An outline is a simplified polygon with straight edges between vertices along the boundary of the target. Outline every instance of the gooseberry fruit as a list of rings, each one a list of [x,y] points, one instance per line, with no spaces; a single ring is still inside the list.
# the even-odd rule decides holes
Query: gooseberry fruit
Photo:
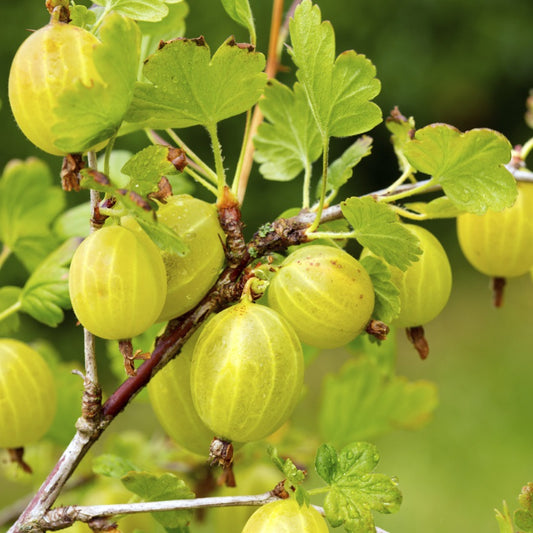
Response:
[[[312,245],[299,248],[286,258],[272,280],[268,289],[268,305],[284,316],[294,328],[302,342],[320,348],[332,348],[344,345],[352,340],[363,331],[370,319],[374,306],[375,297],[371,280],[363,266],[348,253],[338,248],[324,245]]]
[[[213,317],[203,330],[196,344],[191,365],[191,391],[194,404],[200,417],[216,436],[228,441],[247,442],[261,439],[272,433],[288,419],[300,396],[303,379],[303,353],[298,337],[290,325],[275,310],[243,300],[234,306],[227,308]]]
[[[478,215],[467,213],[457,216],[457,229],[460,246],[466,258],[475,269],[490,277],[513,277],[522,275],[528,272],[533,266],[533,183],[517,182],[518,196],[513,206],[499,212],[489,211],[483,215]]]
[[[272,502],[261,507],[253,513],[241,533],[326,533],[329,531],[326,522],[320,514],[314,507],[305,505],[300,506],[294,499],[286,499]]]
[[[220,226],[215,206],[188,195],[176,195],[166,199],[166,204],[161,205],[158,214],[159,221],[175,231],[189,248],[188,252],[184,257],[163,251],[162,255],[167,274],[167,293],[164,306],[158,321],[165,321],[181,315],[196,306],[215,282],[224,263],[225,255],[223,246],[224,234]]]
[[[208,454],[210,443],[214,436],[212,431],[207,428],[198,415],[194,406],[191,394],[190,371],[193,350],[202,328],[199,328],[185,343],[179,355],[171,361],[150,380],[147,387],[151,404],[156,416],[166,433],[178,444],[189,451],[197,454],[204,455]]]
[[[51,425],[55,415],[56,407],[56,390],[53,375],[48,365],[39,353],[27,345],[17,340],[4,338],[0,340],[0,448],[19,448],[38,440],[44,435]]]
[[[103,79],[94,60],[102,45],[101,41],[90,32],[74,25],[52,20],[48,25],[32,33],[22,44],[15,55],[10,71],[8,88],[11,107],[16,122],[27,138],[43,151],[56,155],[100,149],[106,144],[107,140],[118,128],[132,98],[136,72],[131,72],[130,62],[125,62],[121,65],[107,65],[110,71],[120,70],[121,76],[114,80],[109,76]],[[138,32],[134,23],[117,14],[113,14],[108,17],[115,25],[120,18],[121,29]],[[68,135],[61,139],[61,147],[56,143],[64,132],[55,127],[59,124],[68,124]],[[103,93],[105,88],[106,99],[92,95],[96,91]],[[62,97],[68,92],[68,102]]]
[[[83,241],[74,254],[71,264],[69,278],[70,296],[74,312],[82,325],[92,333],[104,339],[115,340],[129,339],[143,332],[155,322],[163,306],[166,290],[166,277],[164,265],[158,248],[142,230],[130,229],[124,226],[115,225],[103,228],[91,234]]]
[[[401,311],[391,324],[401,328],[411,328],[424,325],[432,320],[443,310],[450,296],[452,284],[452,276],[450,264],[444,248],[433,234],[421,226],[404,224],[419,240],[419,247],[423,250],[417,261],[410,264],[404,272],[395,266],[389,265],[392,281],[399,291]],[[368,253],[365,249],[362,255]]]

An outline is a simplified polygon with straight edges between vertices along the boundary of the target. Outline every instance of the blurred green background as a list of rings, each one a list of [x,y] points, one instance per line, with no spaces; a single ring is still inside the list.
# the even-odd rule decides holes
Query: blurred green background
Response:
[[[400,334],[398,372],[412,379],[427,378],[439,385],[440,403],[432,423],[418,432],[397,431],[376,440],[382,459],[378,470],[399,477],[405,501],[399,514],[378,518],[378,525],[393,533],[446,533],[460,531],[499,531],[492,512],[505,498],[514,510],[521,485],[533,480],[533,417],[531,407],[533,376],[533,283],[529,277],[509,281],[504,308],[496,310],[491,307],[487,280],[469,267],[458,249],[454,225],[445,221],[428,225],[445,245],[454,269],[454,289],[448,306],[440,317],[426,328],[432,350],[428,359],[422,363]],[[529,0],[471,0],[396,0],[326,0],[319,2],[324,18],[331,19],[336,31],[338,52],[351,48],[367,55],[375,64],[383,86],[377,101],[386,115],[396,104],[405,115],[414,115],[418,127],[433,122],[448,122],[463,130],[484,126],[503,132],[513,144],[524,143],[532,133],[523,120],[526,99],[533,84],[533,3]],[[36,151],[24,138],[13,122],[7,99],[7,80],[10,60],[29,29],[45,24],[48,17],[39,0],[4,1],[0,9],[0,122],[0,167],[12,158],[43,157],[57,173],[61,160]],[[300,200],[300,182],[278,184],[262,181],[255,171],[243,211],[249,232]],[[397,165],[383,124],[370,133],[376,139],[372,157],[363,160],[345,194],[363,194],[386,185],[398,176]],[[191,0],[187,36],[203,35],[214,49],[231,33],[242,41],[248,39],[243,29],[228,20],[217,0]],[[235,166],[242,130],[242,117],[225,122],[220,130],[228,168]],[[252,0],[261,50],[266,50],[271,2]],[[183,131],[184,138],[210,161],[209,143],[202,129]],[[68,358],[81,351],[80,337],[69,336],[59,348]],[[117,147],[135,150],[145,145],[145,139],[140,135],[119,140]],[[338,369],[346,354],[335,352],[325,354],[331,371]],[[0,506],[24,492],[5,484]],[[348,145],[350,140],[337,140],[332,147],[333,157]],[[72,204],[85,199],[84,192],[72,197]],[[309,371],[322,372],[322,366],[314,362]],[[290,82],[293,72],[280,76]],[[131,418],[140,419],[137,410]],[[284,64],[291,64],[285,53]]]

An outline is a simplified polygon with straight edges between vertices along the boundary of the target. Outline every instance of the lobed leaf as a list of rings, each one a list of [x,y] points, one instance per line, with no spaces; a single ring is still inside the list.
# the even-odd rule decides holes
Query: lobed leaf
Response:
[[[168,160],[169,151],[170,147],[162,145],[150,145],[139,152],[132,157],[125,163],[120,172],[130,177],[130,180],[126,187],[140,195],[145,196],[152,192],[157,191],[159,182],[162,176],[175,171],[175,166]]]
[[[117,455],[107,453],[109,454],[101,454],[93,460],[92,469],[95,474],[101,475],[112,478],[119,479],[131,472],[137,471],[139,469],[130,461]]]
[[[403,226],[395,212],[387,205],[379,203],[369,197],[360,198],[352,197],[341,203],[341,209],[343,214],[353,228],[352,235],[358,240],[360,244],[390,264],[396,266],[402,270],[406,270],[411,263],[418,260],[418,256],[423,252],[418,246],[418,240],[408,229]]]
[[[322,151],[322,146],[319,133],[307,102],[305,92],[299,83],[294,84],[294,91],[275,80],[271,80],[265,91],[265,97],[259,102],[259,107],[267,120],[260,125],[254,138],[255,152],[254,157],[257,162],[261,163],[259,170],[266,179],[278,181],[288,181],[294,178],[319,158]]]
[[[265,64],[265,57],[250,47],[241,48],[232,38],[227,39],[211,58],[209,47],[201,37],[197,39],[178,39],[167,43],[146,61],[143,72],[150,83],[137,83],[132,104],[125,120],[158,129],[175,128],[184,128],[196,125],[213,125],[220,121],[244,112],[254,105],[262,94],[266,81],[266,75],[263,71]]]
[[[391,273],[384,261],[377,257],[368,255],[359,260],[371,278],[375,293],[375,306],[372,315],[374,319],[380,320],[388,324],[399,315],[401,308],[400,294],[398,289],[392,281]]]
[[[57,240],[50,233],[50,225],[53,219],[63,210],[65,203],[65,196],[62,190],[58,187],[53,186],[51,173],[45,163],[36,159],[29,159],[25,161],[13,161],[7,165],[0,180],[0,241],[11,250],[30,272],[58,245]]]
[[[108,10],[113,11],[120,14],[135,20],[154,22],[162,20],[168,13],[167,0],[95,0],[94,3],[104,7]]]
[[[284,475],[288,483],[295,486],[300,485],[305,479],[307,473],[297,467],[290,458],[282,459],[279,455],[277,449],[269,446],[268,453],[273,463]]]
[[[329,375],[324,382],[319,418],[320,431],[323,439],[341,445],[354,440],[369,439],[398,428],[409,429],[417,429],[428,422],[438,402],[437,390],[434,384],[426,381],[409,382],[405,378],[384,373],[382,368],[373,360],[366,356],[362,356],[357,360],[348,362],[337,375]]]
[[[327,21],[322,22],[320,9],[309,0],[304,0],[295,10],[294,18],[290,22],[290,32],[292,47],[289,51],[298,69],[297,76],[305,91],[322,139],[332,136],[341,137],[359,134],[369,130],[381,122],[382,116],[380,108],[370,100],[379,94],[380,82],[375,78],[376,70],[372,63],[363,55],[358,54],[352,50],[344,52],[335,59],[335,38],[332,25]]]
[[[189,499],[194,497],[194,493],[187,487],[184,481],[169,473],[158,475],[147,472],[131,472],[120,478],[126,488],[139,496],[144,500],[149,502],[180,499]],[[181,510],[177,511],[169,511],[153,513],[154,518],[162,525],[166,528],[178,528],[186,526],[190,521],[192,517],[192,511],[188,510]]]
[[[74,253],[82,239],[72,238],[66,241],[43,261],[28,279],[20,295],[21,310],[27,313],[37,320],[51,327],[55,327],[62,321],[64,316],[63,309],[70,309],[71,305],[68,284],[68,266]]]
[[[316,461],[318,474],[330,485],[330,489],[325,499],[324,508],[327,519],[334,528],[344,524],[345,531],[365,533],[375,529],[372,511],[387,513],[397,512],[401,503],[402,497],[395,480],[383,474],[372,473],[379,460],[379,455],[374,445],[362,442],[348,444],[339,454],[332,446],[324,445],[319,448]]]
[[[61,119],[53,126],[52,132],[58,135],[55,145],[66,152],[79,151],[79,147],[83,145],[87,149],[109,138],[117,132],[132,99],[134,86],[137,76],[140,47],[140,31],[134,21],[117,13],[111,13],[105,17],[98,34],[101,44],[94,49],[93,57],[95,66],[103,82],[95,82],[90,87],[86,86],[79,80],[74,80],[69,89],[64,91],[58,99],[57,110],[58,117],[62,115],[61,110],[69,107],[68,117]]]
[[[446,195],[459,209],[481,215],[489,209],[499,211],[514,204],[517,194],[516,182],[505,166],[511,159],[511,144],[501,133],[487,129],[475,129],[463,133],[451,126],[444,124],[433,124],[417,131],[414,138],[404,146],[404,153],[410,164],[418,170],[432,176],[442,187]]]

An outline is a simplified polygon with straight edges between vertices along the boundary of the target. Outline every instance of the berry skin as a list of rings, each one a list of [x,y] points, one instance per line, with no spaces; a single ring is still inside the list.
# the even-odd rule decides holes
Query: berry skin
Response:
[[[74,25],[52,20],[49,24],[32,33],[21,45],[16,53],[11,66],[8,85],[9,99],[15,120],[26,137],[40,149],[51,154],[60,155],[101,149],[107,143],[107,139],[117,130],[133,95],[134,72],[122,72],[123,77],[121,81],[102,79],[93,58],[103,43],[91,33]],[[120,25],[121,30],[139,33],[133,22],[115,13],[108,17],[113,25]],[[57,144],[61,132],[56,127],[60,122],[69,124],[71,130],[60,148]],[[97,105],[91,90],[98,88],[99,92],[106,91],[109,99],[100,98]],[[68,90],[69,104],[61,98]],[[120,65],[105,65],[111,70]],[[79,128],[71,128],[79,124]]]
[[[405,272],[396,267],[389,265],[392,281],[400,293],[401,310],[399,316],[392,321],[392,325],[402,328],[410,328],[424,325],[432,320],[443,310],[450,296],[452,284],[452,271],[445,250],[435,236],[423,227],[409,224],[404,225],[419,239],[419,246],[423,251],[418,260],[410,265]]]
[[[294,499],[287,499],[273,502],[260,507],[250,518],[241,533],[326,533],[329,531],[326,522],[317,510],[313,507],[304,505],[300,506]]]
[[[204,424],[197,413],[192,400],[190,380],[190,370],[194,347],[202,329],[201,327],[186,342],[178,356],[171,361],[150,380],[147,387],[151,405],[161,425],[167,434],[177,443],[184,448],[193,453],[206,456],[209,451],[209,447],[214,435]]]
[[[80,323],[93,334],[105,339],[114,340],[128,339],[136,336],[143,332],[155,322],[161,311],[166,293],[166,278],[164,266],[158,247],[142,231],[116,225],[102,228],[88,236],[76,250],[71,263],[69,278],[69,289],[73,309]]]
[[[496,212],[488,211],[485,215],[463,214],[457,217],[457,227],[459,242],[464,255],[473,267],[485,275],[492,277],[511,277],[520,276],[527,273],[533,266],[533,183],[518,182],[518,196],[513,206],[502,211]]]
[[[268,290],[268,305],[284,316],[294,328],[302,342],[320,348],[333,348],[345,345],[362,332],[370,320],[374,306],[375,296],[371,280],[363,266],[349,254],[338,248],[322,245],[312,245],[299,248],[287,257],[273,278]]]
[[[0,448],[19,448],[39,440],[46,432],[52,424],[56,409],[56,390],[53,376],[46,362],[38,352],[18,340],[0,338]]]
[[[177,195],[166,199],[167,203],[162,205],[158,211],[159,222],[165,224],[176,232],[189,247],[189,252],[183,257],[166,252],[161,252],[167,273],[167,294],[165,304],[158,321],[166,321],[181,315],[196,306],[215,282],[224,263],[225,255],[223,246],[224,235],[219,223],[215,206],[187,195]]]
[[[195,407],[200,417],[216,436],[224,440],[244,443],[261,439],[271,434],[287,420],[300,397],[303,378],[303,357],[301,345],[293,329],[278,313],[264,306],[244,300],[224,310],[213,317],[203,330],[195,346],[191,367],[191,391]]]

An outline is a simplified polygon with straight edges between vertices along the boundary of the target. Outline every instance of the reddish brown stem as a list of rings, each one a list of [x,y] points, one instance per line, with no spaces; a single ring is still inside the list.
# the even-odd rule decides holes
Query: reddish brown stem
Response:
[[[421,326],[416,327],[406,328],[406,333],[408,338],[413,345],[422,360],[426,359],[429,353],[429,345],[425,337],[424,328]]]
[[[492,300],[494,307],[499,308],[503,305],[504,290],[506,283],[506,279],[502,277],[495,277],[491,279]]]

